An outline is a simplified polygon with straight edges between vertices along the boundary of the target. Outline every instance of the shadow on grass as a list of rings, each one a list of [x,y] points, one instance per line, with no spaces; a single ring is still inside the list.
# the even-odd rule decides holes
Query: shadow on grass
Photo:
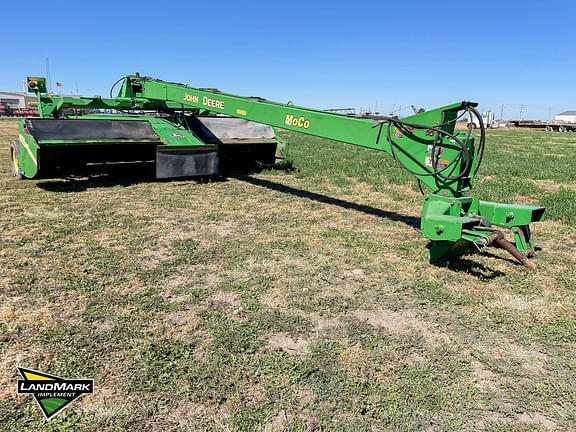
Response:
[[[249,176],[235,176],[236,179],[258,186],[295,196],[326,204],[333,205],[343,208],[357,211],[383,218],[404,223],[416,229],[420,230],[420,218],[401,214],[380,209],[366,205],[359,204],[313,192],[304,190],[278,183],[269,180],[259,179]]]
[[[290,172],[295,170],[291,161],[282,161],[272,164],[248,165],[244,167],[222,168],[225,172],[221,175],[181,177],[162,179],[156,179],[155,162],[130,162],[103,164],[97,164],[77,167],[74,173],[58,171],[47,172],[40,180],[36,185],[45,190],[53,192],[79,192],[94,188],[103,188],[119,186],[128,186],[140,183],[153,183],[179,181],[198,183],[225,182],[227,177],[238,178],[267,170]]]
[[[446,268],[455,272],[462,272],[467,273],[482,280],[490,280],[506,275],[502,271],[496,270],[477,262],[467,259],[463,256],[457,256],[455,257],[447,258],[431,263],[431,265],[442,268]],[[499,257],[495,255],[489,255],[495,258],[499,258],[508,261],[507,259]]]
[[[465,272],[485,280],[490,280],[500,276],[504,276],[505,273],[491,268],[480,263],[466,259],[466,255],[470,256],[479,255],[480,253],[472,249],[471,249],[463,255],[442,258],[436,262],[432,262],[431,264],[438,267],[447,268],[453,271],[460,272]],[[481,254],[487,257],[506,262],[512,265],[523,267],[523,265],[511,256],[500,256],[492,253],[488,250],[483,250]],[[540,248],[536,248],[538,251]]]
[[[52,173],[53,177],[58,177],[53,180],[44,179],[38,182],[37,186],[42,189],[52,192],[59,192],[63,193],[80,192],[96,188],[105,188],[119,186],[130,186],[135,184],[148,183],[156,183],[178,181],[198,183],[219,182],[227,181],[225,178],[219,175],[199,177],[187,177],[163,179],[157,179],[155,176],[155,164],[140,163],[128,163],[104,165],[95,167],[91,170],[87,169],[74,174]]]

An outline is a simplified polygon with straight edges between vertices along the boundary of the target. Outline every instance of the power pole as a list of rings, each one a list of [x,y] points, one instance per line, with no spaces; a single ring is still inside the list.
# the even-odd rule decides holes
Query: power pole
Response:
[[[503,119],[504,104],[501,104],[501,106],[500,121],[504,120]]]
[[[46,72],[48,84],[48,89],[49,93],[52,93],[51,78],[49,65],[49,61],[48,57],[45,58]]]
[[[524,120],[523,119],[524,107],[525,109],[524,105],[520,105],[520,120]]]

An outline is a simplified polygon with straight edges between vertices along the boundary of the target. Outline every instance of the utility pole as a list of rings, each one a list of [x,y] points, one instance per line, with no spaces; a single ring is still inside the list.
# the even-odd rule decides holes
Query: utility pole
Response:
[[[48,89],[49,93],[52,93],[51,78],[49,64],[49,60],[47,56],[45,59],[46,70],[46,74],[48,83]]]
[[[520,120],[523,120],[523,115],[525,106],[524,105],[520,105]]]
[[[500,119],[501,123],[503,120],[503,114],[504,108],[504,104],[501,104],[501,105],[500,109],[501,108]]]
[[[22,80],[22,91],[26,93],[27,91],[26,85],[26,81],[24,80]]]

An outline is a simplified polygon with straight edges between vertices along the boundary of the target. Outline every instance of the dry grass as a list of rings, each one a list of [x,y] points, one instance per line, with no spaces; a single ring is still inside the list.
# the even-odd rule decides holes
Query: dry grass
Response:
[[[532,272],[517,265],[501,251],[465,256],[441,266],[429,266],[424,254],[426,242],[417,230],[421,197],[387,157],[327,141],[290,135],[295,173],[273,171],[208,183],[185,180],[157,182],[140,177],[18,181],[11,179],[7,153],[9,140],[17,134],[14,121],[0,121],[0,208],[0,285],[1,360],[0,365],[0,430],[35,430],[46,427],[30,399],[15,396],[16,364],[68,377],[95,377],[96,392],[73,405],[49,425],[52,430],[502,430],[567,430],[576,429],[575,328],[576,231],[563,195],[551,201],[551,219],[535,226],[539,268]],[[543,135],[519,131],[490,131],[490,146],[478,191],[487,198],[524,196],[536,203],[576,186],[568,165],[539,171],[522,167],[532,186],[519,185],[502,152],[522,145],[533,146]],[[575,154],[576,140],[560,133],[554,153]]]

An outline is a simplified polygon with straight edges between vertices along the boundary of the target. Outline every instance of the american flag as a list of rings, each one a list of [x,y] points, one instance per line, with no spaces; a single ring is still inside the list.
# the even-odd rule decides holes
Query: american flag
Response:
[[[62,87],[62,83],[56,82],[56,84],[58,87]]]

